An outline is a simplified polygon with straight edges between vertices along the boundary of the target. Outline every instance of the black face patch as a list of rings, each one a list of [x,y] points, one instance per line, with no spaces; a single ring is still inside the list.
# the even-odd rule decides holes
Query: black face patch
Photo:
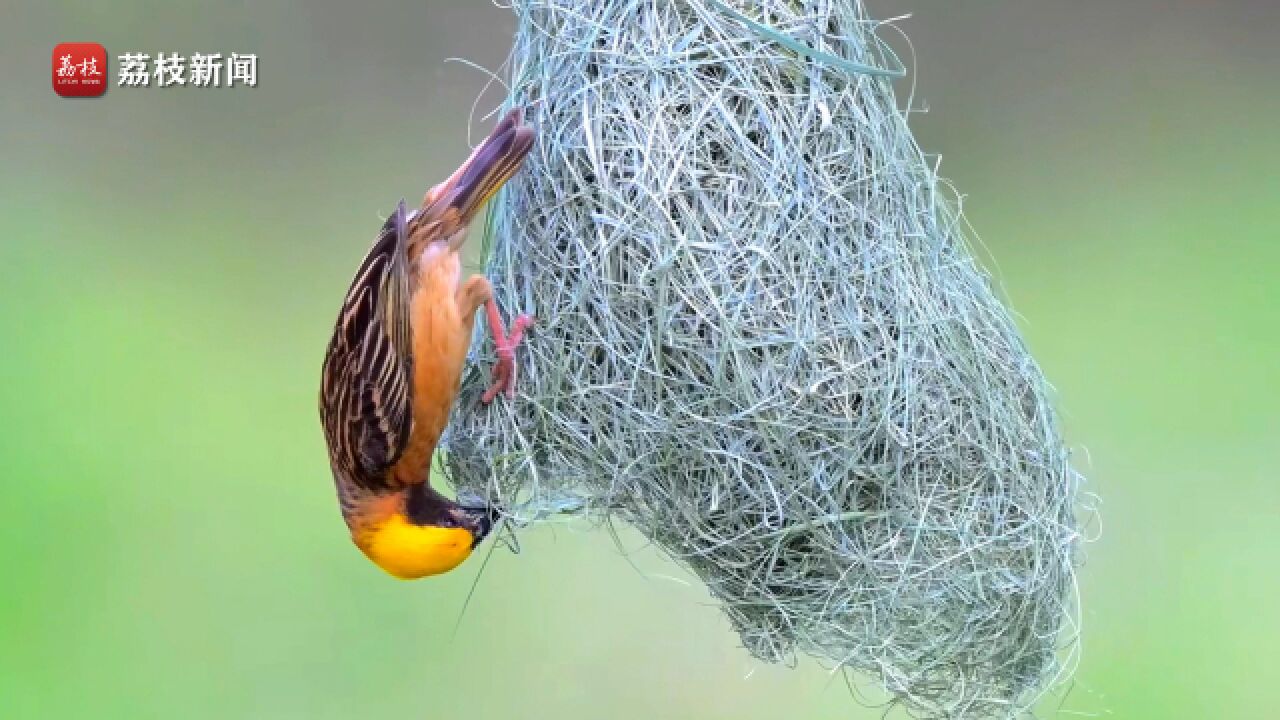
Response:
[[[405,514],[409,521],[417,525],[427,525],[441,527],[457,527],[458,523],[450,511],[454,504],[426,484],[414,484],[408,488],[405,503]]]

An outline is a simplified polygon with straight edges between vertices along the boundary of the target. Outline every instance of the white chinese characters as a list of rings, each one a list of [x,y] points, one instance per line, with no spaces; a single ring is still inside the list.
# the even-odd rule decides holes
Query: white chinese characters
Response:
[[[148,86],[150,81],[150,74],[147,66],[150,56],[146,54],[136,53],[126,53],[119,56],[118,86],[128,86],[133,87]]]
[[[228,61],[228,87],[238,80],[251,87],[256,87],[257,81],[257,54],[242,54],[232,53]]]
[[[192,53],[189,58],[179,53],[157,52],[153,60],[151,55],[144,53],[126,53],[119,55],[118,87],[150,87],[153,76],[157,87],[187,86],[203,88],[214,87],[257,86],[257,73],[258,59],[256,54],[232,53],[224,58],[222,53]],[[93,73],[99,74],[94,63]],[[72,70],[77,69],[73,63]]]
[[[183,85],[187,84],[186,71],[186,61],[185,57],[176,53],[170,54],[161,51],[156,55],[153,73],[158,87],[168,87],[174,85]]]
[[[87,57],[78,63],[72,61],[72,55],[64,55],[59,58],[60,64],[56,72],[59,77],[88,77],[101,76],[102,72],[97,67],[97,57]]]

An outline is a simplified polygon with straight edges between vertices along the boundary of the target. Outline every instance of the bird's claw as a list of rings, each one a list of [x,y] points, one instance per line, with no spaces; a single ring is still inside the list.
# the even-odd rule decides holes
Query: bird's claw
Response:
[[[516,373],[514,359],[514,353],[510,350],[498,350],[498,358],[491,372],[491,378],[492,382],[482,397],[483,404],[490,404],[499,394],[505,394],[508,399],[514,398],[515,378]]]
[[[505,341],[499,344],[496,352],[497,360],[491,372],[491,383],[482,397],[482,402],[487,405],[493,401],[499,394],[503,394],[509,399],[514,399],[516,378],[517,373],[514,353],[514,349],[522,339],[523,333],[535,322],[531,316],[521,315],[512,321],[509,334]]]
[[[510,328],[509,339],[510,347],[513,348],[518,345],[522,338],[525,331],[534,324],[534,317],[529,315],[519,315],[513,320]]]

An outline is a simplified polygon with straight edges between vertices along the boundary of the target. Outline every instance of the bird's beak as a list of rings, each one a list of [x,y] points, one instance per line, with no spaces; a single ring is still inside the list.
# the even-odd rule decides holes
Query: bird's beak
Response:
[[[472,549],[476,547],[485,539],[492,529],[498,517],[497,508],[489,506],[476,507],[458,506],[464,524],[473,536]]]
[[[524,124],[522,108],[512,110],[502,119],[484,142],[476,148],[468,159],[451,177],[428,192],[426,203],[443,202],[456,209],[463,223],[469,223],[489,199],[514,175],[532,148],[535,134],[532,128]]]

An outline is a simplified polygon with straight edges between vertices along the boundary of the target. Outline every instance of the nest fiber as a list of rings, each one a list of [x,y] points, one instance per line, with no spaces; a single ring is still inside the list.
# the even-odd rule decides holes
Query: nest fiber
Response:
[[[564,511],[629,522],[706,582],[751,653],[768,661],[790,661],[805,652],[836,667],[866,672],[916,715],[953,718],[1013,716],[1029,706],[1074,656],[1077,479],[1057,429],[1044,379],[987,278],[970,255],[961,216],[911,135],[892,89],[899,66],[858,0],[518,0],[511,103],[525,105],[539,136],[532,155],[495,209],[487,270],[504,311],[536,314],[537,324],[519,352],[518,396],[481,406],[493,347],[480,341],[447,441],[447,472],[462,493],[484,495],[520,523]]]

